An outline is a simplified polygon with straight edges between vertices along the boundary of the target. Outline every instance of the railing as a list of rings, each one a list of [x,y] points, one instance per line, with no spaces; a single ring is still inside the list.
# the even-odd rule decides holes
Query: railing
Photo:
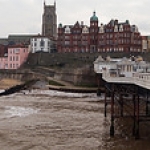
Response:
[[[131,77],[121,77],[117,75],[116,76],[114,75],[112,76],[108,70],[104,70],[102,74],[102,77],[105,81],[110,82],[120,83],[133,84],[144,87],[144,88],[149,89],[150,89],[150,73],[133,73],[133,76]]]
[[[150,73],[135,73],[133,74],[134,84],[135,84],[143,87],[147,89],[150,89]]]

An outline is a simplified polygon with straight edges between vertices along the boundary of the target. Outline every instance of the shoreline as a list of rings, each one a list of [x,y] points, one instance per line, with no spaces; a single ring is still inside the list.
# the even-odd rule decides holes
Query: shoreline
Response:
[[[5,79],[1,79],[0,82],[0,90],[5,90],[17,85],[19,85],[23,83],[22,81],[15,79],[3,78]]]
[[[64,92],[73,93],[97,93],[97,87],[88,87],[74,86],[74,85],[67,82],[61,81],[59,81],[57,80],[58,83],[63,83],[63,86],[54,85],[50,85],[48,84],[44,81],[38,81],[34,84],[27,88],[30,90],[35,89],[46,90],[44,89],[49,90],[60,91]],[[2,79],[0,83],[0,90],[4,91],[9,90],[14,87],[23,84],[23,82],[15,79],[10,79],[4,78],[6,79]],[[54,81],[56,81],[55,79]]]

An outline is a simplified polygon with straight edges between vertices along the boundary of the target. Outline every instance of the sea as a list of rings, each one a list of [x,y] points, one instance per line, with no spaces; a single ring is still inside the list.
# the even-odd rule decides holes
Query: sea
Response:
[[[133,120],[131,119],[121,118],[115,119],[115,133],[114,137],[110,137],[109,128],[110,130],[110,107],[108,106],[107,118],[104,115],[104,95],[97,97],[96,93],[69,93],[57,91],[49,90],[24,90],[17,93],[6,96],[0,97],[0,104],[1,102],[0,111],[0,149],[5,150],[11,149],[12,150],[150,150],[150,124],[146,122],[140,124],[140,138],[137,140],[132,134]]]

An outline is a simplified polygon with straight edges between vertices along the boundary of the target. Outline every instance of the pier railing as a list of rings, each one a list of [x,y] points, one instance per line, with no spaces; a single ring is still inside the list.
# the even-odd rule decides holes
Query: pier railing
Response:
[[[131,77],[124,77],[112,74],[106,70],[104,70],[102,74],[102,78],[106,81],[112,83],[110,82],[119,83],[134,84],[140,86],[141,86],[147,89],[150,89],[150,73],[133,73],[133,76]]]

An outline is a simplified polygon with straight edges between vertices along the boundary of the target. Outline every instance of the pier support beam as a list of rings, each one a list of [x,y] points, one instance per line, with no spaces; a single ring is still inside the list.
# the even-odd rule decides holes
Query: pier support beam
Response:
[[[97,83],[98,87],[97,92],[97,96],[101,96],[101,91],[100,87],[101,83],[101,78],[102,78],[98,73],[97,75]]]
[[[111,98],[111,119],[110,132],[110,136],[113,137],[114,137],[114,85],[112,85]]]
[[[146,115],[150,115],[149,112],[149,103],[148,98],[149,100],[148,91],[147,89],[146,94]]]
[[[107,117],[107,89],[105,87],[105,97],[104,110],[104,116]]]
[[[99,87],[97,90],[97,96],[101,96],[101,89]]]
[[[135,95],[134,93],[132,98],[133,100],[133,128],[132,133],[134,137],[135,135],[135,130],[136,118],[135,120],[136,113],[135,115],[136,109],[136,104],[135,99]]]
[[[135,139],[139,139],[139,94],[136,99],[136,120],[135,133]]]
[[[121,109],[120,112],[121,110],[120,114],[121,112],[121,117],[123,117],[123,97],[121,93],[119,96],[119,97]]]

